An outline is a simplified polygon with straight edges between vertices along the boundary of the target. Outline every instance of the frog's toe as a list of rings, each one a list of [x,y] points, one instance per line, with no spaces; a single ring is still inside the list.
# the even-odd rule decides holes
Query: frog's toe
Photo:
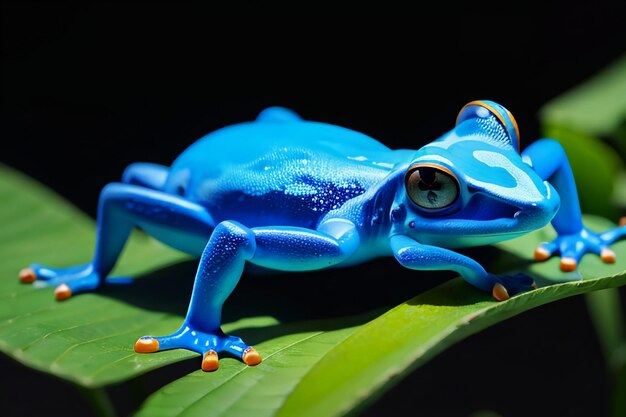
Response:
[[[576,258],[574,257],[569,256],[565,256],[561,258],[560,263],[560,270],[563,272],[572,272],[576,270],[578,262]]]
[[[156,338],[149,336],[143,336],[138,339],[135,343],[134,348],[135,352],[140,353],[150,353],[157,352],[160,346],[159,342]]]
[[[605,247],[601,249],[600,256],[602,261],[606,263],[615,263],[616,259],[616,256],[614,251],[606,247]]]
[[[251,366],[255,366],[262,362],[262,359],[259,353],[252,347],[248,347],[244,352],[242,356],[242,360],[246,365]]]
[[[500,275],[495,276],[495,281],[492,290],[493,297],[498,301],[504,301],[510,298],[511,296],[537,288],[533,278],[526,274],[522,273],[516,273],[518,274]]]
[[[100,280],[98,276],[94,274],[92,274],[85,276],[51,280],[46,283],[46,286],[56,285],[55,292],[55,297],[57,301],[61,301],[66,300],[76,294],[93,290],[98,287]]]
[[[211,372],[217,370],[219,367],[219,359],[218,355],[216,351],[211,349],[203,354],[202,364],[201,365],[201,369],[206,372]]]
[[[99,286],[101,281],[99,276],[94,270],[91,264],[84,265],[66,268],[51,268],[37,264],[33,264],[28,268],[23,269],[20,273],[20,280],[23,282],[33,282],[36,287],[56,287],[55,292],[55,298],[60,301],[65,300],[76,294],[93,290]]]
[[[66,284],[62,284],[58,286],[57,286],[55,290],[55,299],[58,301],[62,301],[68,299],[72,296],[72,291],[70,287]]]
[[[534,260],[537,261],[543,261],[548,259],[551,257],[551,253],[545,248],[542,246],[540,246],[535,249],[534,256]]]
[[[534,261],[543,261],[549,259],[555,252],[557,248],[553,242],[549,243],[544,242],[535,249],[534,256]]]
[[[84,271],[87,265],[76,266],[67,268],[52,268],[36,263],[32,263],[29,267],[22,270],[22,271],[27,272],[32,272],[32,275],[34,275],[34,280],[43,281],[52,281],[61,277],[66,276],[72,276]],[[20,278],[23,276],[20,272]]]
[[[503,285],[499,283],[495,283],[492,290],[492,294],[494,298],[498,301],[504,301],[509,299],[510,297],[507,290]]]
[[[560,270],[563,272],[575,272],[582,257],[588,252],[595,252],[599,254],[599,248],[595,245],[570,239],[563,238],[560,242],[560,247],[559,252],[561,256],[560,265]]]
[[[619,220],[619,226],[621,227],[626,226],[626,216],[622,216]]]
[[[23,268],[19,273],[19,278],[20,282],[29,284],[34,282],[37,278],[37,276],[35,272],[32,268],[28,267],[27,268]]]
[[[37,281],[36,286],[48,287],[49,286],[56,286],[55,291],[55,299],[61,301],[70,298],[73,294],[94,289],[98,286],[100,281],[98,276],[89,270],[86,274],[76,273],[77,267],[67,269],[72,273],[64,274],[59,273],[63,269],[53,269],[34,264],[30,267],[22,269],[19,274],[20,281],[24,283],[33,283]],[[85,271],[85,267],[80,267],[78,271]]]

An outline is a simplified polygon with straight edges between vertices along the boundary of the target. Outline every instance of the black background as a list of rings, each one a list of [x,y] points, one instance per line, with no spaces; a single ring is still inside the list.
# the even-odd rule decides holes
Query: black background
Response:
[[[371,135],[393,148],[416,148],[450,129],[461,106],[474,99],[493,99],[512,111],[520,127],[523,148],[540,136],[538,110],[542,104],[593,75],[626,51],[625,6],[596,1],[583,5],[546,4],[535,8],[475,2],[464,7],[430,4],[412,9],[322,6],[256,6],[239,2],[239,7],[213,8],[201,2],[119,3],[83,2],[3,2],[3,81],[0,161],[36,178],[94,217],[99,191],[106,183],[117,180],[130,162],[147,161],[168,164],[199,136],[225,125],[252,119],[266,106],[281,105],[293,109],[307,119],[335,123]],[[601,354],[581,296],[527,312],[452,347],[400,383],[363,414],[374,416],[410,409],[416,415],[467,415],[479,409],[491,409],[507,416],[536,415],[599,416],[608,415],[608,388]],[[10,412],[18,416],[59,409],[58,396],[68,398],[63,415],[82,415],[86,405],[73,401],[74,388],[2,358],[3,384],[11,384]],[[119,404],[123,415],[131,406]],[[39,401],[29,400],[35,389]]]

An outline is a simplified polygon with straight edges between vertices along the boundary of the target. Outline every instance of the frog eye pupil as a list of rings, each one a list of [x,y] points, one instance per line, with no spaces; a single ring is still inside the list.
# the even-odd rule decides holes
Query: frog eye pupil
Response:
[[[444,208],[454,203],[458,197],[459,193],[459,186],[457,180],[449,173],[436,167],[428,166],[419,166],[410,169],[407,173],[405,182],[407,192],[411,200],[417,205],[426,209],[437,209]]]
[[[436,173],[435,169],[423,167],[424,168],[417,168],[417,172],[420,177],[420,181],[419,185],[427,188],[435,185],[436,177]]]

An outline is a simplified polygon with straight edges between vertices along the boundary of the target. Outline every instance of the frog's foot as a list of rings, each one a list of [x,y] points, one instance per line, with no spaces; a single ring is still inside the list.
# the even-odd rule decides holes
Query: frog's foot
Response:
[[[37,264],[33,264],[28,267],[21,270],[19,274],[20,281],[24,283],[34,283],[38,286],[55,286],[55,298],[58,300],[64,300],[69,298],[74,294],[89,291],[97,288],[100,283],[100,277],[94,270],[92,264],[89,264],[66,268],[51,268]]]
[[[261,357],[255,349],[244,342],[238,337],[226,335],[219,330],[214,333],[208,333],[196,331],[186,324],[179,330],[171,335],[159,337],[149,336],[143,336],[136,341],[134,348],[137,353],[151,353],[166,350],[180,348],[196,352],[202,355],[202,360],[201,369],[208,372],[217,370],[219,366],[219,353],[225,352],[239,359],[249,366],[255,366],[261,362]]]
[[[517,294],[537,288],[533,278],[523,273],[516,273],[518,274],[502,275],[492,275],[495,282],[492,291],[493,297],[498,301],[504,301]]]
[[[564,272],[571,272],[576,270],[581,258],[587,253],[594,253],[599,256],[604,263],[614,263],[616,259],[615,253],[610,249],[610,245],[616,241],[626,236],[626,227],[625,225],[600,233],[596,233],[585,228],[577,233],[563,235],[559,236],[551,242],[544,242],[535,250],[534,259],[537,261],[543,261],[548,259],[557,254],[561,254],[560,269]]]

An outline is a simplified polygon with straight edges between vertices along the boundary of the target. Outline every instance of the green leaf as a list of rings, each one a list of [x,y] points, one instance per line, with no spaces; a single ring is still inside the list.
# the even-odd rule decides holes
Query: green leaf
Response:
[[[626,284],[626,242],[617,243],[614,248],[620,259],[616,264],[606,265],[593,256],[585,256],[580,266],[580,272],[585,279],[565,283],[568,276],[558,271],[558,259],[531,264],[528,252],[552,234],[548,228],[497,246],[520,259],[528,262],[527,267],[517,269],[535,275],[540,282],[553,284],[514,297],[504,302],[494,302],[490,295],[475,289],[459,278],[455,278],[400,305],[361,327],[322,358],[307,374],[287,399],[277,416],[338,416],[361,409],[391,387],[403,377],[451,345],[489,326],[535,307],[567,297]],[[615,225],[601,218],[587,217],[586,222],[591,229],[602,230]],[[492,370],[496,376],[502,370],[496,368]]]
[[[257,345],[258,349],[264,352],[265,356],[261,365],[251,368],[237,361],[223,361],[218,371],[210,375],[200,370],[171,383],[151,396],[142,407],[136,417],[183,416],[253,416],[258,417],[273,416],[282,405],[285,399],[311,367],[333,347],[339,343],[356,329],[355,322],[360,323],[374,316],[370,315],[362,317],[351,318],[340,320],[315,321],[307,324],[309,331],[304,331],[302,323],[289,328],[285,335]],[[339,326],[337,330],[319,330],[327,328]]]
[[[138,415],[206,415],[209,409],[212,415],[335,415],[364,406],[410,371],[459,340],[501,320],[542,304],[585,292],[624,284],[626,248],[622,242],[614,246],[620,262],[607,266],[593,256],[584,258],[581,270],[594,277],[604,274],[608,277],[555,285],[524,294],[502,303],[493,302],[490,295],[474,289],[458,277],[397,307],[378,318],[380,310],[358,316],[303,322],[280,323],[271,316],[251,316],[225,324],[225,330],[243,332],[261,342],[255,346],[265,354],[261,366],[250,368],[231,358],[221,359],[219,371],[211,374],[197,371],[168,385],[151,396]],[[88,387],[97,387],[129,379],[155,368],[198,355],[181,350],[168,351],[153,355],[140,355],[133,352],[132,343],[141,334],[166,334],[176,329],[181,321],[187,299],[182,297],[184,305],[168,305],[170,292],[179,287],[164,287],[159,299],[150,304],[143,292],[159,280],[177,283],[169,278],[174,274],[192,275],[195,267],[187,257],[160,244],[140,233],[135,235],[114,273],[141,275],[136,284],[83,295],[61,303],[54,301],[51,288],[37,289],[18,283],[17,274],[20,268],[33,261],[62,266],[81,263],[90,258],[94,242],[94,223],[54,194],[8,168],[0,167],[0,196],[6,203],[0,207],[0,218],[6,226],[0,233],[0,350],[30,366],[63,377]],[[568,279],[558,270],[557,259],[534,265],[527,256],[537,244],[552,237],[554,232],[547,228],[497,246],[502,250],[497,266],[503,271],[521,265],[547,283]],[[611,224],[594,216],[585,219],[591,228],[606,229]]]
[[[339,416],[365,406],[411,371],[454,343],[495,323],[534,307],[566,297],[626,283],[626,275],[622,272],[626,266],[626,242],[616,244],[615,248],[623,260],[613,265],[604,265],[594,255],[586,256],[580,270],[592,277],[600,273],[616,275],[608,278],[571,282],[572,276],[559,271],[557,259],[535,264],[530,262],[529,254],[536,245],[555,236],[553,230],[546,228],[529,235],[497,245],[502,251],[499,268],[509,269],[510,265],[527,265],[522,270],[532,274],[544,285],[565,282],[515,297],[503,303],[494,302],[489,294],[476,290],[458,277],[410,300],[362,326],[323,333],[297,333],[259,345],[266,351],[280,352],[280,356],[273,353],[257,368],[247,368],[237,363],[219,370],[219,376],[207,382],[201,371],[194,373],[169,384],[148,398],[138,416],[192,416],[201,415],[224,416]],[[600,218],[589,216],[585,220],[592,229],[601,230],[615,225]],[[319,336],[328,342],[319,346]],[[317,343],[317,349],[311,349],[310,342]],[[300,361],[302,352],[306,352],[305,361]]]

